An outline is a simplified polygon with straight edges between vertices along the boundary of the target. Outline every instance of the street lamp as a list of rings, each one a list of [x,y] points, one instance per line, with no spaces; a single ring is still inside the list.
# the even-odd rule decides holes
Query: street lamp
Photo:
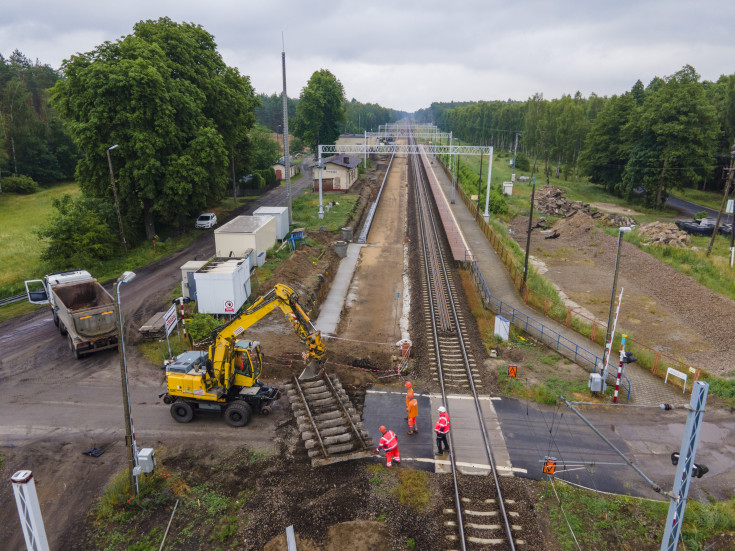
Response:
[[[619,228],[617,248],[614,272],[614,276],[610,304],[606,335],[604,346],[605,348],[603,353],[604,357],[603,368],[603,376],[605,376],[607,369],[607,364],[609,360],[612,344],[608,342],[611,339],[614,306],[618,274],[622,237],[624,233],[632,231],[632,228],[624,226]]]
[[[123,248],[125,253],[127,254],[127,247],[124,233],[123,224],[120,212],[116,185],[114,179],[113,168],[112,168],[110,151],[117,148],[119,144],[115,144],[106,149],[107,157],[111,180],[111,187],[112,187],[115,205],[119,226]]]
[[[132,420],[130,411],[127,372],[122,314],[120,303],[120,285],[132,281],[136,275],[133,271],[125,271],[117,280],[114,285],[114,293],[116,297],[115,307],[117,311],[116,320],[118,328],[120,345],[119,350],[124,412],[124,417],[126,433],[126,445],[128,449],[129,477],[130,481],[131,493],[134,498],[138,493],[138,484],[137,477],[134,473],[134,469],[137,465],[138,461],[137,456],[137,449],[133,437]]]

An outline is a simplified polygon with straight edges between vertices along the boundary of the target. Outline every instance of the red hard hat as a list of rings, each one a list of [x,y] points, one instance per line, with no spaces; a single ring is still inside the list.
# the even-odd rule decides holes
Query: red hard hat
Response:
[[[408,380],[405,384],[406,389],[407,388],[411,388],[412,387],[412,383],[409,381]]]
[[[386,427],[381,425],[379,428],[379,429],[381,433],[385,433],[387,431]]]

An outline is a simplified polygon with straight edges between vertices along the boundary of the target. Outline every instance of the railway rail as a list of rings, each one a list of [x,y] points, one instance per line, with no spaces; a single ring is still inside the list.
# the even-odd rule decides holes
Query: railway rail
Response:
[[[321,376],[305,380],[294,377],[291,383],[285,386],[290,403],[313,467],[337,462],[372,456],[372,439],[337,377],[327,375],[325,371]]]
[[[514,501],[505,502],[490,444],[489,436],[477,392],[481,385],[476,362],[467,346],[468,335],[458,304],[458,294],[455,287],[451,263],[445,253],[447,246],[441,227],[436,220],[435,208],[430,193],[427,172],[430,163],[425,153],[410,157],[409,172],[413,185],[420,248],[423,264],[422,272],[425,316],[432,351],[431,358],[435,371],[435,379],[440,385],[443,402],[449,411],[448,391],[469,391],[473,397],[482,439],[490,468],[495,496],[480,498],[471,495],[472,482],[468,482],[468,476],[459,474],[453,451],[449,453],[454,495],[453,504],[443,511],[454,519],[445,521],[445,526],[455,533],[447,535],[447,545],[458,545],[461,550],[490,548],[516,550],[516,544],[524,543],[520,537],[521,525],[511,525],[509,518],[518,516],[517,512],[508,510],[506,506],[516,506]],[[455,450],[450,431],[450,450]]]

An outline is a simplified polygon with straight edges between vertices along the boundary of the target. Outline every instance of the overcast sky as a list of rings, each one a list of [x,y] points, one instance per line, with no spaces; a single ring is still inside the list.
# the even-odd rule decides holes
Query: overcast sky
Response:
[[[472,1],[452,0],[354,1],[240,0],[162,0],[105,2],[84,0],[49,1],[27,0],[23,2],[5,2],[0,19],[0,52],[7,58],[16,48],[29,58],[59,68],[64,59],[130,33],[135,22],[167,16],[175,21],[197,23],[214,36],[224,61],[249,76],[257,92],[271,94],[282,90],[281,64],[282,32],[285,38],[288,95],[296,98],[314,70],[328,69],[343,83],[347,98],[411,112],[429,106],[432,101],[524,100],[538,92],[548,99],[574,93],[608,95],[623,93],[639,79],[646,85],[654,76],[669,76],[688,63],[706,80],[717,80],[721,74],[735,74],[735,0],[640,0]]]

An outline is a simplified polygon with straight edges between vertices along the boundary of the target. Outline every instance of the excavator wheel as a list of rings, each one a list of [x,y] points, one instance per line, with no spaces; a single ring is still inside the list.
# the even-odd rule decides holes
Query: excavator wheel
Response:
[[[226,409],[224,413],[225,420],[230,426],[237,427],[245,426],[249,422],[252,411],[252,408],[248,403],[237,401],[230,404]]]
[[[176,401],[171,405],[170,412],[172,417],[178,422],[182,423],[186,423],[190,422],[193,418],[194,413],[192,407],[189,403],[181,401]]]
[[[266,416],[270,414],[272,410],[270,406],[263,406],[260,411],[261,415],[262,415]]]

